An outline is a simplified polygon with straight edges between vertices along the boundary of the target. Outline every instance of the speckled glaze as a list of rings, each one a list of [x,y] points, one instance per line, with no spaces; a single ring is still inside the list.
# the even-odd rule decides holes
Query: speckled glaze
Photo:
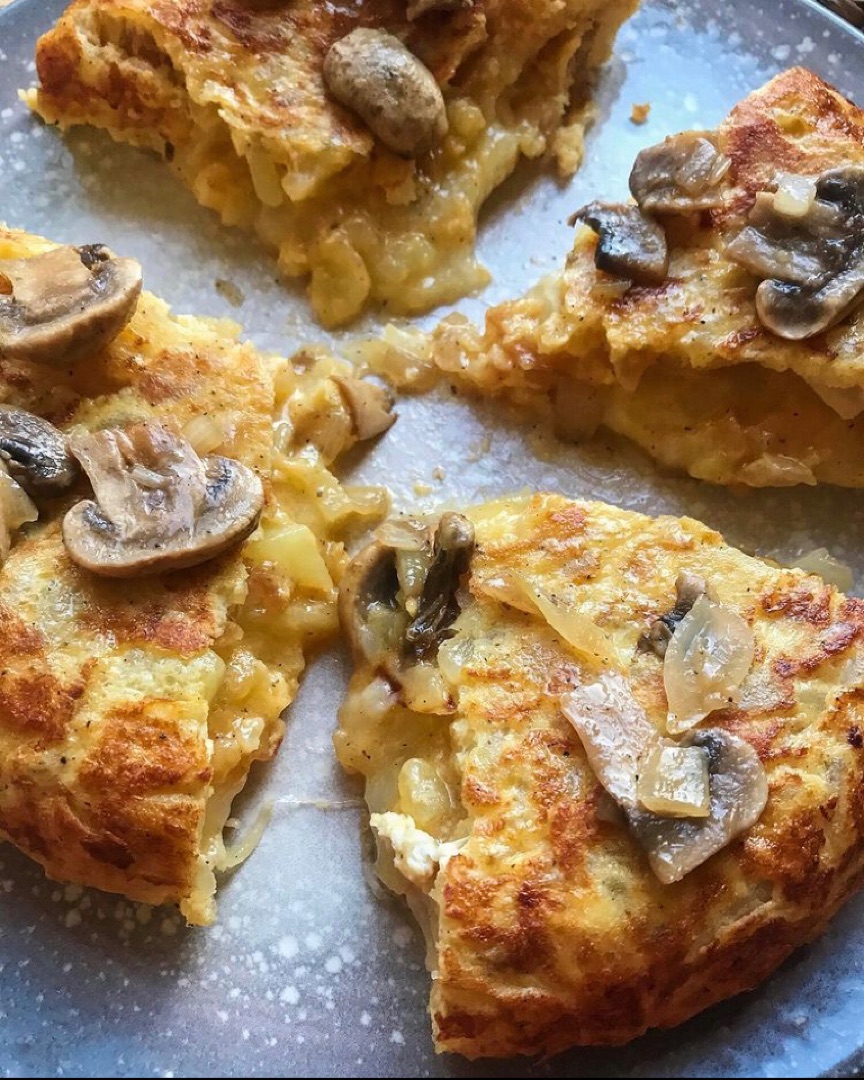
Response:
[[[425,1007],[428,985],[420,939],[402,906],[369,887],[360,792],[337,772],[329,741],[346,676],[345,658],[335,649],[313,663],[292,711],[288,737],[276,764],[255,774],[238,816],[248,821],[268,802],[273,820],[254,856],[221,885],[219,925],[209,930],[188,930],[176,914],[45,881],[41,871],[9,848],[0,848],[0,1070],[4,1076],[485,1076],[489,1066],[433,1056]],[[864,39],[808,0],[736,0],[727,4],[646,0],[641,14],[624,29],[602,84],[600,117],[589,139],[586,164],[572,184],[562,188],[536,168],[522,169],[486,212],[480,248],[496,279],[486,293],[459,306],[477,318],[488,304],[515,294],[560,263],[569,247],[568,213],[594,196],[623,194],[636,150],[679,128],[714,125],[735,101],[786,65],[804,62],[844,92],[864,102]],[[301,292],[290,293],[276,280],[272,259],[248,236],[222,228],[155,159],[84,130],[64,140],[28,116],[15,91],[33,80],[32,44],[64,6],[63,0],[18,0],[0,16],[0,216],[15,225],[71,243],[101,242],[143,260],[148,287],[171,301],[177,310],[236,317],[259,345],[287,353],[304,341],[326,339],[310,320]],[[400,402],[400,423],[355,469],[357,480],[390,483],[397,505],[439,506],[449,500],[476,500],[528,486],[605,499],[641,511],[691,514],[719,527],[734,544],[783,559],[822,545],[853,565],[859,587],[864,583],[864,493],[815,490],[736,495],[659,474],[631,448],[604,443],[581,451],[543,444],[499,415],[446,395]],[[799,954],[760,990],[718,1008],[672,1033],[653,1034],[620,1051],[578,1051],[529,1068],[531,1076],[810,1076],[837,1069],[863,1042],[859,1005],[864,994],[864,899],[847,907],[824,940]],[[628,119],[634,103],[651,103],[649,122],[639,127]],[[495,1076],[525,1076],[524,1062],[495,1064]]]

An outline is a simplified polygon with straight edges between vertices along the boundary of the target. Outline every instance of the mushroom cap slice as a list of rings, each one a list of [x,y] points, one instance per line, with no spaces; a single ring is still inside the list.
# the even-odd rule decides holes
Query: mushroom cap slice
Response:
[[[678,745],[699,747],[706,752],[710,790],[710,812],[707,818],[664,817],[641,810],[630,810],[627,815],[632,834],[646,853],[653,872],[663,884],[675,884],[757,822],[768,802],[768,785],[766,773],[754,749],[744,740],[717,727],[694,731]]]
[[[103,245],[89,245],[84,247],[61,246],[29,258],[0,260],[0,358],[58,366],[72,364],[104,347],[122,331],[133,315],[142,287],[141,265],[134,259],[116,257]]]
[[[393,395],[386,389],[366,380],[345,376],[334,376],[333,380],[339,390],[351,418],[354,434],[359,441],[369,440],[387,431],[396,422],[396,416],[392,411],[394,403]]]
[[[645,149],[638,154],[630,175],[629,184],[631,193],[642,210],[652,213],[682,214],[715,208],[724,204],[720,184],[731,166],[731,160],[718,149],[714,132],[690,131],[671,136],[661,143]]]
[[[795,284],[774,280],[763,281],[759,286],[756,295],[756,308],[759,319],[766,328],[785,340],[804,340],[827,330],[845,318],[864,296],[864,251],[849,269],[832,279],[823,288],[811,293]]]
[[[90,478],[97,498],[76,504],[63,519],[63,539],[72,561],[97,575],[115,578],[142,577],[190,567],[214,558],[241,542],[255,529],[265,500],[259,476],[240,462],[216,454],[200,459],[185,439],[159,424],[150,422],[121,430],[105,430],[71,439],[71,448]]]
[[[660,734],[634,696],[626,678],[618,672],[604,672],[593,682],[581,683],[561,698],[561,712],[576,730],[592,768],[599,781],[620,807],[627,812],[636,810],[639,760],[661,745]]]
[[[719,728],[698,729],[676,743],[664,740],[636,700],[624,675],[606,672],[593,683],[582,683],[560,699],[562,712],[576,730],[597,779],[624,812],[633,835],[648,856],[652,870],[663,884],[677,882],[758,820],[768,799],[767,777],[757,754],[747,742]],[[710,799],[708,817],[674,817],[650,812],[639,804],[639,775],[645,761],[664,748],[699,748],[706,754]]]
[[[78,463],[70,452],[64,435],[49,422],[25,410],[7,405],[0,405],[0,456],[11,477],[31,496],[54,497],[66,493],[76,482],[80,474]]]
[[[668,249],[665,233],[661,226],[641,212],[639,207],[627,204],[608,204],[592,202],[573,214],[569,220],[570,225],[582,222],[598,234],[599,238],[594,257],[597,268],[612,275],[629,279],[638,284],[657,285],[665,280],[668,269]]]
[[[786,340],[802,340],[823,332],[842,321],[864,297],[864,166],[850,165],[826,171],[815,181],[815,198],[804,214],[792,218],[777,209],[776,195],[766,191],[758,194],[747,224],[726,246],[726,252],[733,260],[763,279],[756,292],[756,312],[764,327]]]

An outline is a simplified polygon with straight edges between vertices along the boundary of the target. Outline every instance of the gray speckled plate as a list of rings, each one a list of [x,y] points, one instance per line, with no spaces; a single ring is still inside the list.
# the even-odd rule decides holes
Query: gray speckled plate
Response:
[[[274,818],[257,852],[221,888],[220,923],[211,930],[188,930],[174,913],[47,882],[39,869],[9,848],[0,849],[0,1069],[7,1076],[346,1076],[482,1076],[490,1069],[433,1055],[425,1007],[428,986],[419,937],[399,903],[374,895],[364,880],[362,816],[357,789],[340,777],[328,744],[346,672],[344,660],[336,650],[313,663],[291,714],[289,734],[277,763],[259,773],[245,810],[271,800]],[[682,127],[712,126],[740,96],[789,63],[806,63],[850,95],[864,101],[864,39],[807,0],[737,0],[725,4],[647,0],[641,14],[624,29],[602,85],[600,120],[589,138],[586,166],[566,189],[534,170],[525,168],[486,213],[481,246],[496,281],[484,295],[460,306],[476,316],[492,301],[522,290],[561,261],[570,243],[566,214],[595,195],[623,193],[630,163],[638,148]],[[76,244],[99,240],[142,259],[150,287],[184,310],[237,317],[257,343],[283,351],[323,335],[310,320],[302,298],[277,284],[271,259],[245,236],[224,229],[152,158],[85,131],[65,139],[31,119],[15,92],[33,79],[33,42],[64,6],[62,0],[16,0],[0,16],[0,216],[19,226]],[[862,583],[864,494],[823,490],[736,496],[683,479],[660,476],[632,449],[604,444],[587,450],[539,448],[505,420],[449,397],[403,402],[400,423],[357,470],[366,481],[395,481],[396,503],[417,503],[416,483],[428,507],[449,499],[474,499],[530,485],[606,499],[640,510],[691,513],[722,529],[733,543],[782,557],[822,544],[853,564]],[[758,991],[727,1004],[671,1033],[653,1034],[620,1051],[577,1051],[530,1069],[535,1076],[811,1076],[831,1069],[848,1076],[844,1063],[864,1042],[859,1012],[864,988],[864,900],[848,905],[824,940],[800,953]],[[240,285],[248,300],[235,309],[214,290],[217,277]],[[640,128],[629,121],[631,105],[649,101],[650,121]],[[496,1075],[525,1076],[524,1063],[499,1063]]]

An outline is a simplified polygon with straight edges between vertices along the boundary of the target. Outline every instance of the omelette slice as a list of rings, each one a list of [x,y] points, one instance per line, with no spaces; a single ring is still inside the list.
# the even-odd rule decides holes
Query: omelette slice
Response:
[[[864,482],[864,114],[814,75],[800,68],[785,72],[742,101],[716,131],[683,133],[639,154],[629,181],[639,205],[594,203],[579,211],[576,242],[563,270],[545,279],[529,295],[489,310],[484,331],[457,317],[444,321],[431,340],[391,330],[391,346],[370,346],[379,367],[398,371],[401,359],[436,367],[480,394],[504,397],[535,417],[547,417],[564,438],[584,439],[600,426],[630,438],[663,464],[714,483],[759,486],[830,483],[858,488]]]
[[[405,897],[426,932],[432,985],[430,1009],[437,1049],[476,1057],[553,1053],[574,1045],[625,1043],[653,1027],[669,1027],[762,981],[798,946],[812,939],[861,883],[864,870],[864,601],[845,597],[822,579],[745,555],[694,519],[652,518],[610,506],[541,493],[503,499],[429,521],[395,520],[379,527],[376,541],[356,557],[343,580],[339,611],[356,663],[334,743],[344,768],[364,776],[382,881]]]
[[[293,698],[308,650],[336,632],[336,587],[345,561],[342,540],[350,529],[387,507],[383,491],[342,487],[327,467],[339,453],[373,431],[375,390],[350,378],[350,370],[310,351],[289,361],[263,355],[237,339],[240,328],[231,322],[172,315],[164,302],[140,289],[140,267],[97,246],[71,250],[0,226],[0,534],[0,766],[0,834],[42,865],[52,879],[89,885],[154,904],[177,903],[192,924],[214,920],[215,872],[237,864],[248,849],[223,837],[232,802],[254,763],[274,755],[284,732],[282,712]],[[179,528],[162,536],[164,497],[180,515],[195,489],[199,458],[207,467],[205,505],[189,535]],[[146,440],[167,442],[168,473],[178,469],[179,486],[163,486],[158,455],[135,457]],[[95,275],[83,299],[71,287],[76,268]],[[131,455],[124,474],[110,475],[116,447]],[[92,479],[92,489],[65,446],[73,448]],[[147,529],[147,516],[157,521],[157,536]]]
[[[562,174],[573,173],[581,159],[592,81],[611,48],[615,33],[639,0],[359,0],[355,3],[285,0],[265,4],[231,0],[76,0],[39,44],[36,57],[40,86],[27,100],[44,119],[65,127],[87,123],[107,129],[115,139],[158,151],[204,205],[218,211],[224,223],[254,230],[276,254],[285,277],[307,277],[314,314],[326,325],[345,323],[371,302],[398,313],[415,313],[456,299],[487,283],[489,275],[473,256],[478,212],[488,196],[510,174],[520,157],[556,156]]]

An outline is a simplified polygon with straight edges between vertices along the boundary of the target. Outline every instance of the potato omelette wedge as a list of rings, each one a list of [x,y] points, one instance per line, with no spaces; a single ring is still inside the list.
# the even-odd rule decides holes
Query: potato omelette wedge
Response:
[[[815,937],[862,881],[864,858],[864,601],[845,597],[819,578],[745,555],[692,518],[657,518],[551,494],[511,497],[427,520],[395,519],[378,528],[375,541],[356,556],[343,579],[339,610],[356,664],[334,742],[343,767],[364,777],[381,879],[406,899],[426,932],[432,987],[430,1008],[437,1049],[475,1057],[556,1053],[573,1045],[625,1043],[651,1028],[671,1026],[764,980],[794,949]]]
[[[282,275],[307,278],[314,315],[326,325],[345,323],[372,303],[398,313],[415,313],[456,299],[484,285],[490,277],[473,255],[479,208],[524,157],[552,154],[566,176],[580,164],[592,84],[621,23],[634,11],[638,0],[343,0],[276,0],[267,4],[234,0],[76,0],[40,42],[36,56],[40,85],[28,100],[51,123],[97,125],[116,139],[158,151],[202,204],[217,211],[225,223],[253,230],[277,253]]]
[[[634,201],[618,205],[596,200],[576,212],[577,238],[563,270],[548,277],[526,296],[491,308],[483,330],[456,316],[443,322],[430,342],[411,332],[369,358],[384,368],[397,366],[402,343],[415,366],[418,355],[483,396],[502,396],[536,417],[547,417],[563,438],[583,440],[600,426],[630,438],[662,464],[714,483],[757,487],[823,483],[864,487],[864,114],[813,74],[798,67],[780,75],[739,103],[715,131],[682,133],[639,153],[629,180]]]
[[[226,321],[172,315],[165,302],[141,290],[141,266],[98,245],[72,249],[0,226],[0,789],[0,834],[42,865],[52,879],[89,885],[151,903],[178,903],[189,922],[207,924],[214,919],[215,872],[239,862],[243,845],[225,845],[225,821],[254,761],[272,757],[283,735],[282,712],[292,699],[309,649],[336,632],[336,587],[345,561],[342,540],[352,526],[386,509],[383,491],[342,487],[327,467],[340,452],[391,423],[381,391],[352,378],[350,368],[308,351],[290,361],[264,355],[238,340],[239,326]]]

